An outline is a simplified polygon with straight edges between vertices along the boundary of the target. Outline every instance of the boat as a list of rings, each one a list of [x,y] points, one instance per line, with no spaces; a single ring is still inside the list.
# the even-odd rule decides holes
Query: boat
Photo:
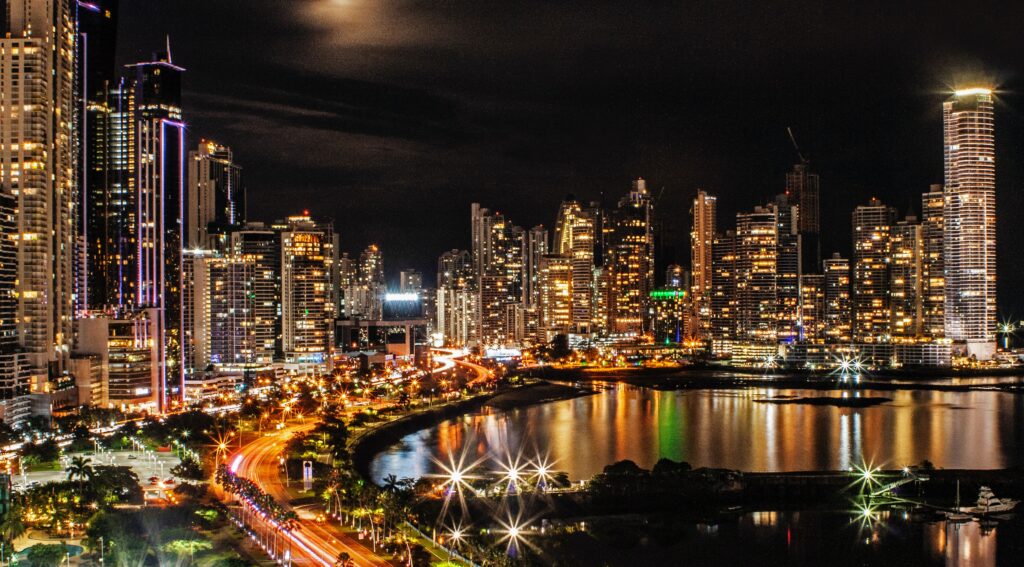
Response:
[[[973,516],[962,509],[960,505],[960,484],[958,479],[957,482],[957,489],[956,498],[953,510],[945,512],[945,516],[948,521],[955,523],[964,523],[973,520]]]
[[[975,507],[957,508],[960,512],[964,512],[974,514],[996,514],[1010,512],[1019,504],[1019,500],[1004,499],[996,498],[990,487],[982,486],[979,492],[979,496]]]

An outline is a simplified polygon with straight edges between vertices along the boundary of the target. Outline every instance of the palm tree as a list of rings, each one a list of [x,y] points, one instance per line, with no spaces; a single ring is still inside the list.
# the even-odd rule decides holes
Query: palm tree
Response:
[[[399,491],[401,487],[401,482],[396,475],[392,474],[388,474],[383,480],[382,488],[387,492],[395,493]]]
[[[78,479],[79,491],[81,493],[83,481],[93,479],[94,471],[90,459],[79,456],[72,459],[67,469],[67,479],[70,480]]]
[[[348,567],[351,563],[351,555],[347,552],[343,551],[338,554],[335,564],[336,567]]]
[[[0,523],[0,536],[4,542],[12,542],[27,531],[27,527],[23,521],[24,513],[23,507],[21,503],[13,500],[6,515]]]

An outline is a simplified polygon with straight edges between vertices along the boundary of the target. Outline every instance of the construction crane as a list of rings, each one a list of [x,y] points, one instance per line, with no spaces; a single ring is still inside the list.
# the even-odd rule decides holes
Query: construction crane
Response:
[[[786,130],[796,152],[802,164],[807,165],[808,161],[805,157],[800,149],[793,133],[792,128],[787,126]]]

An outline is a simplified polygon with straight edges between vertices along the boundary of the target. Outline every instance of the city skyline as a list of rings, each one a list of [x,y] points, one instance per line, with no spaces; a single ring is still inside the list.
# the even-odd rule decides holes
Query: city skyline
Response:
[[[871,12],[840,6],[809,12],[797,5],[752,17],[738,8],[689,14],[664,8],[603,6],[586,17],[599,30],[642,29],[663,41],[627,41],[628,34],[572,27],[569,8],[506,15],[510,26],[547,18],[530,33],[536,49],[506,53],[485,45],[475,32],[455,43],[444,25],[435,31],[421,25],[432,13],[388,2],[375,9],[357,1],[318,21],[315,3],[301,2],[288,9],[257,3],[258,23],[229,3],[125,5],[123,19],[137,24],[123,31],[118,50],[126,62],[161,46],[164,34],[171,34],[177,57],[188,69],[185,97],[192,109],[191,125],[234,150],[251,175],[252,218],[279,218],[337,196],[321,213],[337,220],[339,236],[356,251],[373,242],[394,253],[387,279],[394,281],[402,265],[433,273],[432,257],[443,249],[467,247],[464,207],[481,200],[527,226],[554,225],[554,209],[568,192],[590,201],[613,193],[632,178],[643,176],[662,195],[663,208],[685,212],[697,187],[719,195],[723,219],[774,196],[798,159],[785,130],[789,126],[821,179],[822,222],[845,236],[853,207],[876,195],[906,214],[929,184],[942,182],[942,158],[932,149],[942,138],[940,105],[956,85],[982,77],[998,87],[999,207],[1010,224],[1017,220],[1020,169],[1010,159],[1022,153],[1018,66],[1009,55],[1015,37],[1003,22],[988,22],[985,36],[961,28],[953,15],[930,9],[920,20],[900,11]],[[395,226],[427,226],[425,218],[437,219],[438,228],[416,237],[368,222],[383,199]],[[456,3],[435,16],[478,24],[492,20]],[[672,234],[678,263],[687,264],[690,226],[682,224]],[[851,253],[848,242],[822,234],[822,257]],[[841,45],[858,45],[868,52],[834,70],[826,63],[843,55]],[[410,32],[369,48],[385,21]],[[999,286],[1024,283],[1001,248],[1005,271]],[[624,70],[584,58],[584,45],[623,65]],[[289,132],[288,148],[259,142],[274,132]],[[734,34],[764,48],[752,59],[741,44],[727,40]],[[410,45],[424,52],[423,70],[409,69]],[[205,31],[226,16],[244,23],[232,30]],[[243,45],[268,41],[280,47],[267,54],[245,50]],[[339,37],[346,21],[371,36]],[[564,42],[563,55],[545,64],[541,54]],[[284,195],[297,202],[297,211],[276,211]],[[302,178],[280,174],[301,163],[309,165]],[[184,26],[178,8],[195,16],[197,27]],[[453,80],[438,84],[423,80],[430,72]],[[1024,305],[1000,306],[1004,315],[1024,312]],[[1017,237],[1001,222],[1000,242]],[[772,41],[777,29],[802,29]],[[493,112],[473,102],[494,99]],[[669,27],[681,30],[676,38],[662,33]],[[1000,293],[1000,302],[1016,301],[1010,294]],[[446,50],[457,57],[432,57]],[[699,101],[699,114],[686,111]]]
[[[433,3],[410,0],[0,0],[0,556],[42,567],[105,565],[455,566],[696,564],[879,565],[894,563],[994,566],[1018,555],[1024,524],[1015,514],[1024,485],[1024,330],[1024,270],[1015,259],[1024,220],[1024,126],[1011,13],[977,11],[966,33],[958,11],[932,7],[916,13],[797,0],[783,6],[620,2]]]

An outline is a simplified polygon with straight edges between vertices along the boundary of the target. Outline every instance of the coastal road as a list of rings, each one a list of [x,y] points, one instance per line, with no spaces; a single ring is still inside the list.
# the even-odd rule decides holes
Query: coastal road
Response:
[[[474,376],[468,383],[469,386],[475,386],[493,379],[493,373],[484,366],[465,360],[469,353],[465,350],[451,349],[434,349],[435,354],[434,359],[442,362],[443,367],[437,371],[449,369],[456,365],[468,369],[473,372]]]
[[[339,552],[348,552],[355,566],[390,566],[389,562],[378,556],[331,522],[318,522],[291,506],[288,491],[282,482],[279,471],[280,458],[288,439],[293,435],[307,432],[315,427],[314,421],[285,427],[272,435],[261,437],[244,446],[231,456],[228,461],[236,475],[250,479],[287,509],[295,510],[299,517],[299,528],[288,535],[292,542],[293,563],[306,567],[334,567]]]

